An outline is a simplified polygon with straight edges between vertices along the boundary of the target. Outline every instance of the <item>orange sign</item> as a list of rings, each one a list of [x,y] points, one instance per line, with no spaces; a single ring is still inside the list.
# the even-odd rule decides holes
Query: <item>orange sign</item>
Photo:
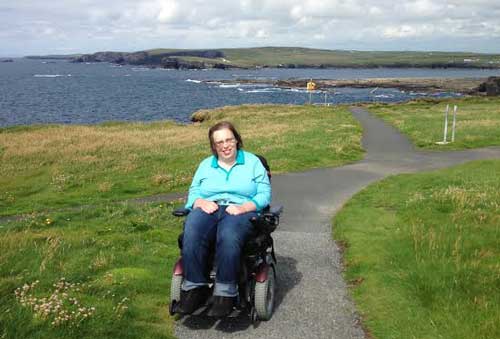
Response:
[[[314,91],[316,89],[316,85],[312,80],[311,78],[311,82],[310,80],[307,84],[307,90],[310,91]]]

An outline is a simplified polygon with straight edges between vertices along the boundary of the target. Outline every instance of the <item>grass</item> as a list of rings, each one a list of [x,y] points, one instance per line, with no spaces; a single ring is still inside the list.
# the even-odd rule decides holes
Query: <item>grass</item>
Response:
[[[1,338],[173,338],[173,320],[168,314],[170,276],[173,264],[178,254],[176,239],[181,227],[181,221],[171,216],[172,206],[163,204],[133,205],[121,204],[103,205],[97,207],[68,212],[34,213],[27,220],[0,224],[0,334]]]
[[[19,127],[0,129],[0,215],[9,215],[91,204],[96,204],[161,193],[186,191],[196,167],[201,160],[210,154],[207,137],[208,127],[220,120],[229,120],[234,122],[240,130],[247,150],[267,156],[274,173],[304,170],[317,167],[337,166],[360,159],[362,155],[360,126],[344,106],[334,107],[259,105],[249,105],[197,112],[205,120],[201,123],[180,125],[169,122],[141,123],[109,123],[91,126],[73,125],[58,125]]]
[[[500,55],[462,52],[425,52],[407,51],[403,52],[397,51],[367,51],[335,50],[315,49],[295,47],[265,47],[261,48],[244,48],[216,49],[224,54],[225,61],[221,58],[214,59],[206,58],[193,58],[182,56],[178,59],[201,61],[211,64],[215,62],[232,65],[238,67],[279,67],[285,65],[295,65],[301,67],[315,67],[321,65],[327,67],[427,67],[447,67],[451,66],[460,67],[481,67],[496,68],[500,67]],[[157,56],[165,53],[186,52],[187,50],[156,49],[147,51],[151,55]]]
[[[407,135],[416,146],[422,149],[447,150],[466,149],[500,145],[500,97],[467,97],[460,99],[432,100],[418,100],[403,104],[379,104],[369,105],[368,109],[377,116],[390,123]],[[447,104],[451,106],[448,118],[448,135],[447,140],[451,141],[451,134],[453,106],[457,105],[456,127],[455,142],[444,145],[436,145],[437,141],[443,141],[444,117],[444,112]]]
[[[334,237],[345,245],[345,276],[369,332],[376,338],[500,338],[500,332],[500,213],[500,160],[472,162],[449,169],[428,173],[394,176],[370,186],[355,196],[334,219]]]
[[[243,135],[246,149],[266,155],[274,171],[279,172],[340,165],[361,158],[362,152],[360,145],[361,129],[345,107],[329,108],[310,106],[244,106],[197,112],[196,116],[204,122],[188,125],[178,125],[168,122],[144,124],[109,123],[95,126],[66,126],[56,125],[6,128],[0,131],[1,210],[2,215],[30,212],[27,219],[0,223],[0,338],[173,338],[173,320],[168,314],[170,273],[178,252],[176,240],[182,221],[171,216],[172,205],[153,203],[142,205],[112,202],[130,197],[186,189],[197,163],[209,154],[206,132],[216,121],[227,119],[236,123]],[[51,209],[92,203],[87,207],[57,210]]]

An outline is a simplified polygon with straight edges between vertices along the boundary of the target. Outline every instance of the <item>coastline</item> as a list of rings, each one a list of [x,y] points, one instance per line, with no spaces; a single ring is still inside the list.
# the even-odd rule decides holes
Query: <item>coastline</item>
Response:
[[[500,54],[494,54],[459,52],[429,52],[407,51],[364,51],[342,50],[329,50],[295,47],[271,47],[241,48],[200,49],[180,49],[160,48],[133,52],[105,51],[96,52],[91,54],[53,55],[47,57],[68,58],[73,62],[108,62],[123,65],[131,65],[155,68],[180,69],[206,69],[213,68],[220,69],[305,68],[321,69],[336,68],[435,68],[500,69]],[[48,56],[30,56],[30,58],[39,58]]]
[[[435,92],[456,92],[464,94],[480,94],[479,86],[486,82],[488,78],[367,78],[365,79],[313,79],[316,85],[316,89],[330,91],[336,88],[352,87],[353,88],[395,88],[406,91],[419,91],[432,93]],[[236,79],[232,80],[220,80],[221,83],[228,84],[244,83],[245,84],[266,84],[282,88],[306,88],[308,79],[292,79],[271,81],[267,80],[243,79]]]

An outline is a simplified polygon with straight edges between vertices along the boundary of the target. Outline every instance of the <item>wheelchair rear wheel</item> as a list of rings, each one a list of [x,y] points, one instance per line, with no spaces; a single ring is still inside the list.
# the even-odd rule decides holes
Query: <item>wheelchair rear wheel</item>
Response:
[[[255,292],[254,301],[256,314],[259,320],[268,320],[271,318],[274,308],[276,280],[275,271],[274,266],[270,266],[267,279],[263,282],[255,282]]]

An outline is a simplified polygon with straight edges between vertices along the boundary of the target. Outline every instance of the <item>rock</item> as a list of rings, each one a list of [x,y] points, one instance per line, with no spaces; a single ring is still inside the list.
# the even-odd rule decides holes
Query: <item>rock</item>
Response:
[[[124,56],[123,61],[128,64],[135,65],[141,65],[145,63],[149,56],[148,53],[144,52],[134,52],[136,53],[131,53]]]
[[[497,77],[493,76],[488,78],[485,82],[479,85],[478,90],[480,92],[485,92],[487,96],[499,96],[500,94],[500,77]]]
[[[83,55],[74,59],[73,58],[73,62],[79,63],[80,62],[105,62],[116,63],[121,64],[119,63],[124,63],[124,55],[127,53],[115,52],[96,52],[98,53]]]

